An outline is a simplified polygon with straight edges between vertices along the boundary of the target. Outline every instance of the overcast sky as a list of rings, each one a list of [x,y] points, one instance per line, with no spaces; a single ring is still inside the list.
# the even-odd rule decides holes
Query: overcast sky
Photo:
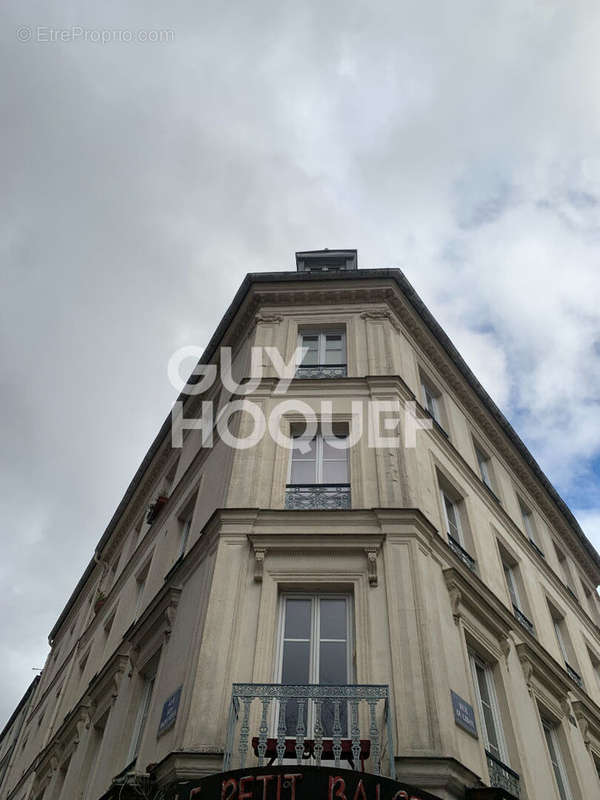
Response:
[[[292,268],[295,249],[358,247],[360,266],[400,266],[575,512],[591,540],[600,546],[600,249],[600,6],[592,2],[467,2],[236,2],[42,2],[4,0],[0,70],[2,91],[0,349],[2,509],[0,727],[45,659],[48,634],[176,394],[165,375],[168,358],[179,345],[205,345],[246,271]],[[52,42],[50,30],[74,27],[77,41]],[[122,41],[96,42],[106,29]],[[167,42],[141,41],[156,36],[161,29]]]

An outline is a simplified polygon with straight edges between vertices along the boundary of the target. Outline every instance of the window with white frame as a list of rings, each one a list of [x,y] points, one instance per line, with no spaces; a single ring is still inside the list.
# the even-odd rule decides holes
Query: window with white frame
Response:
[[[440,425],[442,425],[441,396],[441,392],[434,387],[429,381],[422,377],[421,378],[421,384],[423,403],[433,419]]]
[[[516,573],[516,567],[506,561],[503,561],[503,568],[510,597],[513,606],[520,610],[522,610],[521,600],[520,599]]]
[[[135,578],[135,602],[134,619],[137,619],[143,607],[144,593],[147,578],[149,571],[151,559],[148,559],[144,566],[140,569]]]
[[[178,558],[184,555],[189,539],[190,533],[197,496],[197,489],[187,502],[185,506],[178,516],[177,521],[179,528],[179,539]]]
[[[141,675],[143,682],[141,695],[133,731],[128,757],[128,762],[132,761],[137,757],[141,743],[150,710],[158,663],[158,658],[157,656]]]
[[[520,498],[519,501],[520,511],[525,531],[530,541],[537,547],[539,547],[535,525],[532,512]]]
[[[566,555],[558,545],[554,542],[555,551],[562,575],[562,579],[565,585],[574,593],[574,583]]]
[[[295,435],[292,430],[296,446],[292,449],[288,485],[333,484],[349,484],[349,467],[348,448],[345,446],[348,434],[348,426],[344,424],[334,424],[330,433],[317,432],[316,436],[312,438],[303,434]]]
[[[473,653],[469,653],[469,658],[485,748],[490,754],[503,763],[508,765],[508,756],[504,738],[499,707],[495,690],[492,667]]]
[[[306,330],[299,333],[298,345],[306,350],[300,366],[305,367],[336,366],[346,365],[346,337],[344,329],[333,329],[329,330]]]
[[[563,759],[557,734],[557,729],[555,724],[548,720],[543,718],[542,723],[544,734],[549,755],[561,800],[572,800],[572,796],[569,785],[568,778]]]
[[[569,661],[569,640],[564,617],[552,604],[549,604],[549,608],[556,638],[563,660],[567,665]]]
[[[278,679],[283,684],[305,684],[344,685],[352,682],[351,596],[346,594],[286,594],[282,596],[280,645]],[[293,701],[288,701],[286,708],[286,727],[288,732],[295,733],[298,716],[298,705]],[[331,735],[333,724],[333,707],[331,703],[322,703],[321,720],[325,734]],[[314,708],[309,703],[308,718],[303,720],[308,732],[314,724]],[[342,729],[347,728],[347,709],[342,705],[341,712]]]
[[[475,443],[475,452],[479,468],[480,475],[482,480],[489,489],[493,491],[493,486],[491,466],[491,458]]]
[[[442,502],[444,513],[447,532],[450,536],[464,548],[465,542],[461,517],[460,502],[449,495],[448,491],[442,488],[441,493]]]

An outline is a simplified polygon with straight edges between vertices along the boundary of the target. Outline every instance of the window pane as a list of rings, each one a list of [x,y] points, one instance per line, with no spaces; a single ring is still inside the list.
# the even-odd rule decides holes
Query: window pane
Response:
[[[449,532],[452,537],[460,543],[462,544],[460,536],[460,531],[455,504],[444,494],[444,500],[448,522]]]
[[[294,437],[293,461],[312,461],[316,460],[316,450],[317,446],[316,439],[303,438],[300,443],[299,437]]]
[[[306,639],[310,639],[311,603],[311,599],[287,599],[285,610],[285,638]]]
[[[282,680],[282,684],[304,684],[309,683],[309,670],[310,642],[285,641],[283,651]]]
[[[325,685],[332,685],[345,684],[347,677],[347,647],[346,642],[333,642],[325,641],[320,643],[319,683]]]
[[[342,599],[322,599],[320,605],[320,639],[346,639],[346,601]]]
[[[302,347],[308,348],[303,358],[302,365],[311,366],[318,364],[318,335],[304,335],[302,338]]]
[[[487,741],[491,753],[498,758],[500,758],[500,752],[495,722],[492,707],[492,699],[490,695],[487,679],[486,672],[482,666],[478,664],[476,666],[476,673],[483,715]]]
[[[323,440],[323,456],[324,460],[346,460],[348,449],[341,446],[347,437],[343,436],[331,437]]]
[[[315,462],[300,461],[298,462],[293,462],[291,471],[290,482],[293,484],[312,484],[316,482]]]
[[[323,483],[327,484],[344,483],[348,483],[348,470],[346,460],[342,461],[326,461],[323,465]]]

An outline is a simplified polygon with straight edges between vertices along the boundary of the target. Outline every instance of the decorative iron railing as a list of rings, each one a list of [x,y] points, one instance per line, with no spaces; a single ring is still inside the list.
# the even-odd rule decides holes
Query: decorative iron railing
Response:
[[[234,683],[232,693],[223,766],[224,771],[245,767],[250,748],[259,767],[265,762],[282,764],[284,760],[293,759],[298,765],[307,760],[319,766],[325,761],[333,761],[338,769],[342,761],[347,761],[353,769],[358,769],[368,761],[374,774],[381,774],[381,762],[387,757],[389,777],[395,778],[395,769],[392,724],[388,685],[341,685],[333,686],[310,684],[285,685],[281,684],[248,684]],[[361,722],[367,737],[361,739]]]
[[[297,367],[295,377],[301,379],[311,379],[334,378],[347,377],[347,364],[341,364],[339,365],[323,365],[301,366]]]
[[[486,750],[486,755],[491,787],[501,788],[515,798],[520,798],[520,779],[519,774],[506,765]]]
[[[513,603],[513,609],[514,615],[517,620],[531,635],[535,636],[535,629],[533,624],[528,618],[521,610],[521,609]]]
[[[299,510],[315,509],[322,510],[342,510],[351,508],[351,501],[350,484],[287,484],[286,491],[285,508]]]
[[[476,562],[468,552],[462,547],[458,541],[448,534],[448,544],[453,551],[471,571],[476,572]]]
[[[578,674],[576,670],[571,667],[568,663],[565,663],[566,670],[569,676],[579,687],[583,689],[584,685],[582,677]]]

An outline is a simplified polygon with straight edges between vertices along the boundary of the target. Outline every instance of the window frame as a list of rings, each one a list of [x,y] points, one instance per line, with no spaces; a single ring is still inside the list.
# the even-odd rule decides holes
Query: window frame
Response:
[[[485,750],[508,767],[510,767],[508,752],[496,690],[492,665],[470,649],[468,651],[469,661],[480,725]],[[477,666],[483,670],[484,678],[489,699],[489,705],[493,723],[495,728],[494,733],[496,737],[498,754],[494,753],[491,748],[485,715],[483,709],[483,703],[476,668]]]
[[[294,456],[299,450],[295,447],[291,449],[288,465],[287,486],[308,486],[317,485],[321,486],[332,485],[350,485],[350,458],[349,447],[337,448],[340,452],[345,454],[345,459],[323,459],[323,444],[329,440],[348,438],[350,434],[348,430],[343,437],[334,435],[324,434],[319,427],[314,437],[303,434],[296,437],[292,435],[292,438],[309,442],[315,441],[315,458],[314,462],[315,466],[315,480],[307,483],[296,483],[291,481],[294,463]],[[340,462],[345,461],[346,467],[346,481],[325,482],[323,479],[323,466],[326,461],[335,461]]]
[[[557,725],[545,717],[541,715],[541,722],[546,744],[546,750],[549,757],[560,800],[573,800],[573,796],[571,790],[566,767],[557,734]],[[561,791],[561,784],[563,789],[565,791]]]
[[[466,549],[464,532],[459,505],[462,500],[458,501],[452,498],[443,487],[439,487],[446,530],[446,534],[452,537],[464,549]],[[455,519],[455,525],[458,535],[454,536],[450,529],[450,520],[448,514],[447,501],[450,505]]]
[[[148,720],[158,673],[158,654],[155,659],[151,659],[151,664],[147,665],[144,670],[141,671],[140,676],[143,680],[142,692],[138,703],[136,715],[128,752],[127,763],[130,763],[137,759],[140,751],[141,745]]]
[[[340,367],[347,366],[348,355],[347,352],[347,338],[345,326],[341,326],[305,328],[298,326],[297,346],[302,349],[304,336],[315,336],[318,338],[317,345],[317,364],[304,364],[303,358],[297,363],[297,367],[317,368],[320,367]],[[326,360],[327,348],[327,335],[341,336],[341,350],[344,360],[338,363],[328,364]]]
[[[309,684],[318,684],[320,662],[319,645],[322,641],[329,641],[320,637],[320,603],[322,599],[344,600],[346,604],[346,684],[351,684],[355,682],[355,669],[354,656],[355,652],[354,611],[354,597],[351,591],[291,591],[281,591],[279,598],[276,657],[275,661],[274,678],[275,683],[283,684],[283,666],[285,639],[286,604],[287,600],[311,600],[311,613],[309,647]],[[314,721],[314,711],[312,701],[309,705],[305,721],[309,739]],[[274,711],[273,721],[277,719],[278,713]]]

